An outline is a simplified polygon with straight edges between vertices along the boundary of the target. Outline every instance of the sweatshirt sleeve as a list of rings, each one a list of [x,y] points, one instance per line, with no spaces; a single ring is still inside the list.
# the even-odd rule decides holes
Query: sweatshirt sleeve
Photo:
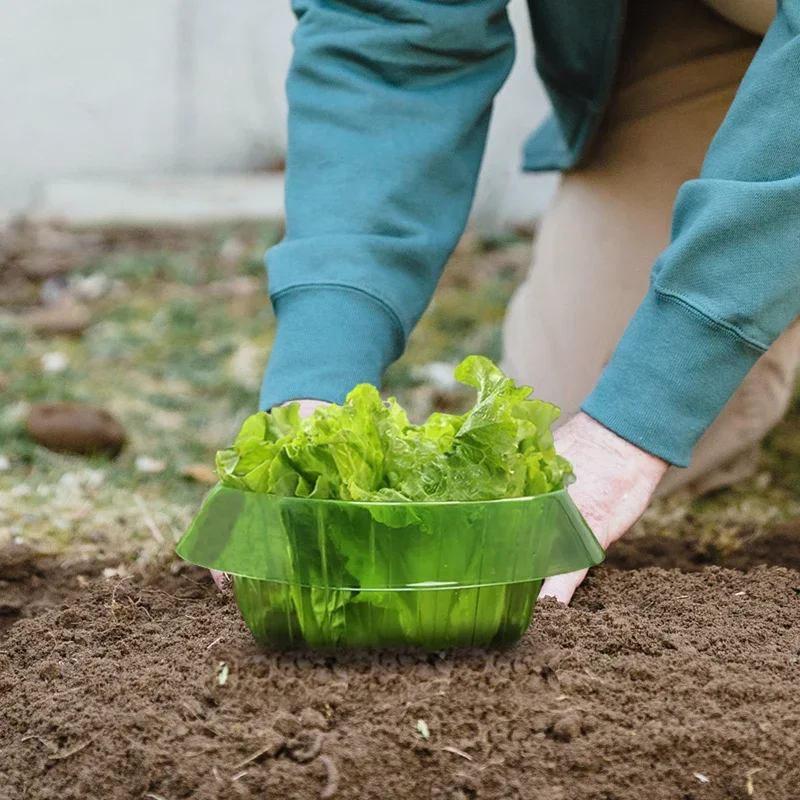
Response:
[[[742,83],[732,107],[712,143],[699,178],[684,184],[675,202],[671,244],[654,265],[650,289],[583,408],[585,412],[627,440],[675,465],[688,466],[694,447],[758,359],[800,313],[800,3],[779,3],[778,15]]]
[[[287,90],[289,105],[289,136],[286,181],[286,237],[266,255],[270,293],[277,320],[277,331],[262,390],[261,405],[264,409],[293,398],[313,398],[339,402],[360,381],[379,385],[384,369],[402,353],[407,337],[428,304],[445,263],[463,231],[472,202],[494,97],[512,68],[515,44],[503,0],[292,0],[298,20]]]

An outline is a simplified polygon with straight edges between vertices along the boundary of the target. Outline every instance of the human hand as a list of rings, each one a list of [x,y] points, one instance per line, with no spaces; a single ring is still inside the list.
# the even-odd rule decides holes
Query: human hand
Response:
[[[556,451],[572,463],[577,479],[569,489],[569,494],[581,512],[603,548],[607,548],[629,530],[646,509],[657,486],[667,469],[667,463],[621,438],[587,415],[579,413],[555,432]],[[551,596],[564,603],[568,603],[589,570],[546,578],[539,597]]]
[[[317,408],[331,404],[324,401],[309,399],[302,399],[295,401],[290,401],[281,405],[285,406],[294,403],[299,403],[299,414],[301,418],[311,416]],[[230,580],[229,576],[222,572],[215,570],[210,570],[213,579],[220,591],[226,591],[230,585]]]

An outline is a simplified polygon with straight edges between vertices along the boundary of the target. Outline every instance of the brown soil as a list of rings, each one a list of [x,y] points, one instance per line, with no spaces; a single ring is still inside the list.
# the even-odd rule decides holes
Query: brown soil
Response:
[[[0,647],[2,647],[2,637],[19,619],[35,615],[62,603],[78,598],[84,593],[91,580],[97,577],[108,564],[100,559],[78,559],[68,562],[49,556],[39,556],[29,547],[11,544],[0,549]]]
[[[672,538],[657,535],[629,536],[622,539],[609,552],[606,565],[618,569],[637,569],[650,566],[679,569],[686,571],[698,571],[709,565],[718,565],[745,571],[761,565],[786,567],[800,571],[800,524],[792,522],[780,524],[766,530],[748,530],[744,528],[740,531],[735,542],[723,550],[718,542],[712,541],[705,543],[690,538]]]
[[[18,619],[0,646],[0,800],[88,798],[359,798],[502,798],[595,799],[750,798],[790,800],[800,784],[800,574],[792,569],[756,567],[748,573],[711,567],[692,573],[654,569],[623,571],[600,569],[588,580],[571,609],[546,601],[524,641],[509,653],[405,654],[264,654],[255,647],[230,600],[217,595],[205,573],[191,569],[164,571],[150,581],[88,581],[79,564],[64,568],[33,558],[21,548],[0,557],[0,605],[17,609],[5,619]],[[796,547],[798,530],[782,532]]]

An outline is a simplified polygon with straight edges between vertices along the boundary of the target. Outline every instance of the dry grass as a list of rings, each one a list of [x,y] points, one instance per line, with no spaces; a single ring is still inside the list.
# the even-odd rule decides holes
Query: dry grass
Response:
[[[9,540],[29,542],[45,552],[118,558],[121,572],[167,553],[185,529],[208,488],[181,475],[188,464],[211,464],[215,450],[228,444],[244,417],[256,407],[260,376],[272,342],[274,321],[264,290],[261,252],[281,234],[275,228],[246,226],[189,231],[98,231],[92,247],[68,275],[34,283],[21,276],[13,260],[0,264],[0,297],[5,280],[16,287],[14,297],[75,296],[89,308],[91,324],[80,338],[36,336],[26,329],[23,319],[30,309],[20,306],[0,309],[0,545]],[[456,410],[469,398],[445,384],[435,385],[437,370],[430,364],[453,364],[474,351],[498,358],[504,308],[527,268],[531,242],[513,239],[499,244],[466,240],[454,256],[426,316],[413,335],[406,356],[388,372],[385,385],[418,419],[437,409]],[[638,527],[638,532],[707,538],[736,547],[741,533],[800,514],[800,404],[765,443],[759,478],[733,490],[702,499],[679,497],[656,503]],[[23,432],[22,421],[29,402],[72,400],[104,405],[122,421],[129,434],[129,447],[115,462],[58,456],[34,445]],[[49,373],[42,367],[52,353],[62,354],[66,369]],[[142,472],[141,466],[163,461],[163,472]]]

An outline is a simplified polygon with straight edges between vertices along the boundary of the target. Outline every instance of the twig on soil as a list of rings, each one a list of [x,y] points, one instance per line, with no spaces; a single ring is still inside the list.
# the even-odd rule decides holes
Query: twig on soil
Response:
[[[197,587],[207,589],[208,587],[207,582],[192,579],[183,573],[179,573],[178,575],[181,579],[186,581]]]
[[[220,749],[219,745],[208,744],[204,747],[191,751],[184,752],[183,754],[184,758],[189,759],[206,756],[210,753],[216,752]]]
[[[334,797],[338,790],[340,777],[338,769],[332,759],[326,755],[322,755],[317,758],[325,767],[327,772],[327,783],[320,794],[321,800],[329,800]]]
[[[205,649],[209,650],[224,639],[224,636],[219,636],[219,637],[210,643]]]
[[[191,596],[189,597],[183,597],[169,593],[160,589],[152,588],[141,588],[141,594],[159,594],[177,601],[184,602],[189,602],[198,600],[199,598]],[[192,619],[198,619],[197,617]]]
[[[115,608],[117,604],[116,601],[116,594],[119,587],[125,580],[130,580],[132,576],[127,576],[117,581],[112,590],[110,606],[111,613],[115,621],[117,620]]]
[[[753,781],[753,776],[759,772],[761,772],[763,768],[755,768],[748,771],[747,776],[746,786],[747,796],[753,796],[755,792],[755,789]]]
[[[467,753],[452,746],[442,746],[441,750],[454,754],[463,758],[469,761],[474,761],[474,759]]]
[[[73,695],[81,691],[85,687],[81,686],[74,686],[59,692],[55,693],[49,695],[49,700],[52,702],[68,696]],[[38,736],[33,738],[39,738]]]
[[[22,737],[20,741],[23,742],[30,740],[36,740],[44,746],[49,749],[53,751],[57,751],[57,746],[52,742],[38,735],[34,734],[30,734]]]
[[[98,737],[93,737],[85,742],[61,754],[55,754],[48,756],[48,760],[55,761],[62,761],[69,758],[89,746]]]
[[[141,605],[141,598],[138,600],[128,597],[127,599],[129,604],[135,609],[142,612],[147,616],[148,620],[153,620],[149,612],[145,607]]]
[[[165,540],[163,535],[158,527],[149,511],[145,502],[139,493],[134,493],[133,496],[137,506],[141,512],[145,524],[149,531],[159,544],[164,544]]]
[[[660,598],[656,597],[650,599],[650,601],[646,603],[641,607],[640,612],[648,611],[652,608],[659,602]]]
[[[241,771],[236,774],[231,778],[231,782],[235,782],[247,775],[249,773],[246,771]]]
[[[492,767],[501,766],[505,765],[505,759],[500,759],[491,761],[482,766],[477,768],[479,772],[481,772]]]
[[[151,800],[167,800],[162,796],[150,793],[143,795],[143,799],[144,798]]]
[[[234,771],[239,771],[245,766],[257,760],[268,753],[274,752],[274,745],[270,744],[249,756],[241,762],[232,767]]]
[[[196,720],[201,721],[202,717],[193,709],[192,709],[186,701],[183,701],[181,704]]]

